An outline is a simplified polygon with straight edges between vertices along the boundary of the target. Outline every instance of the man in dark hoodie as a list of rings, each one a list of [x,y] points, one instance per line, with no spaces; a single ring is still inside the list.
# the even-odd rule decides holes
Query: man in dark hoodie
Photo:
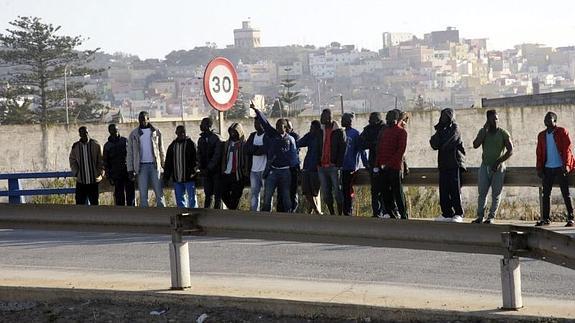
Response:
[[[267,212],[271,211],[271,207],[272,197],[277,187],[277,198],[282,200],[282,204],[284,211],[291,210],[290,189],[291,177],[290,168],[297,152],[297,147],[294,138],[288,134],[287,129],[288,127],[285,119],[278,119],[274,129],[262,112],[257,109],[251,103],[250,108],[254,110],[257,118],[262,125],[266,134],[269,138],[268,145],[268,155],[269,173],[266,178],[265,185],[264,202],[261,209]]]
[[[381,172],[375,172],[372,170],[377,169],[376,158],[378,139],[380,134],[386,126],[381,118],[381,114],[378,112],[372,112],[369,117],[369,124],[365,126],[360,136],[362,147],[362,149],[368,149],[368,167],[370,174],[371,203],[372,205],[373,217],[382,217],[388,213],[385,209],[383,194],[381,188],[382,186],[378,183],[381,181],[380,176]]]
[[[114,197],[115,205],[120,206],[126,205],[131,206],[135,206],[135,182],[129,179],[126,160],[127,150],[127,138],[121,136],[115,124],[110,124],[108,127],[109,135],[108,142],[104,145],[103,154],[103,159],[106,177],[112,186],[114,186]]]
[[[205,193],[204,208],[208,208],[212,207],[212,199],[214,200],[213,207],[215,209],[221,209],[221,203],[220,177],[221,169],[221,146],[222,144],[219,136],[212,131],[213,122],[211,118],[202,118],[200,126],[201,133],[198,142],[197,149],[199,174],[202,179]]]
[[[260,194],[264,185],[264,180],[263,176],[267,163],[267,148],[266,144],[268,140],[260,121],[255,117],[254,124],[255,132],[251,133],[246,143],[246,156],[248,164],[248,169],[250,172],[250,211],[259,211],[261,202]]]
[[[165,182],[173,181],[176,203],[178,207],[196,208],[196,192],[195,181],[197,169],[197,162],[196,145],[190,138],[186,136],[186,128],[182,125],[176,126],[176,138],[169,146],[167,150],[163,176]],[[187,194],[187,200],[185,197]]]
[[[318,173],[320,180],[322,201],[327,205],[330,214],[334,215],[336,214],[333,203],[335,198],[337,209],[337,214],[342,216],[343,208],[343,194],[341,188],[341,176],[340,171],[343,166],[343,162],[346,149],[345,133],[339,126],[337,122],[332,120],[332,113],[330,109],[324,109],[321,114],[320,119],[322,126],[323,137],[322,144],[322,154]]]
[[[465,152],[460,132],[458,126],[455,122],[454,113],[452,109],[446,108],[441,111],[439,122],[434,127],[436,131],[430,140],[430,144],[433,149],[438,151],[439,185],[440,203],[442,214],[435,220],[447,222],[463,222],[463,211],[461,201],[460,186],[461,188],[460,173],[464,167]]]
[[[245,182],[247,182],[248,174],[247,165],[245,155],[245,136],[242,125],[238,123],[233,123],[228,129],[229,139],[223,144],[222,151],[221,174],[222,172],[221,193],[221,198],[227,208],[232,210],[237,209],[240,200],[242,196]]]

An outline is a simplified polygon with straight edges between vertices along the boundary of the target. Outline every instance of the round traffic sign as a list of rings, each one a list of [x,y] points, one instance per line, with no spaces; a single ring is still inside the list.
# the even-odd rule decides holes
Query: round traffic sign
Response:
[[[210,61],[205,70],[204,75],[204,91],[208,101],[212,107],[219,111],[227,111],[232,107],[237,99],[239,90],[237,73],[232,63],[228,59],[221,57],[217,57]]]

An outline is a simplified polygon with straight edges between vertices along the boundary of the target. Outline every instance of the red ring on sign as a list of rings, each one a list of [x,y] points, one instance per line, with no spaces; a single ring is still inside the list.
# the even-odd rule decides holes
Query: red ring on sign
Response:
[[[213,108],[219,111],[224,112],[230,109],[235,103],[237,99],[239,93],[238,78],[237,73],[232,63],[227,59],[223,57],[217,57],[210,61],[205,70],[203,80],[204,92],[209,103]],[[233,87],[234,87],[232,95],[229,101],[225,104],[221,104],[216,101],[212,95],[209,83],[210,82],[209,77],[211,73],[216,67],[222,65],[229,70],[232,77]]]

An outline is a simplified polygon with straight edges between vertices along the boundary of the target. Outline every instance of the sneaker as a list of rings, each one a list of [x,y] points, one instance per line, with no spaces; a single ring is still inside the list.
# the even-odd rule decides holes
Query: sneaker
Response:
[[[493,224],[494,222],[492,218],[490,218],[486,219],[483,223],[484,224]]]
[[[566,223],[565,227],[573,227],[575,226],[575,222],[574,220],[570,220]]]
[[[436,218],[435,219],[436,222],[451,222],[452,218],[445,217],[442,215],[441,215]]]
[[[389,219],[392,217],[387,213],[383,215],[382,218],[385,219]]]
[[[459,223],[463,222],[463,217],[460,215],[455,215],[451,220],[451,222]]]
[[[483,222],[483,218],[477,218],[470,223],[478,224],[481,224]]]
[[[550,225],[550,221],[548,220],[542,220],[538,221],[535,225],[536,226],[548,226]]]

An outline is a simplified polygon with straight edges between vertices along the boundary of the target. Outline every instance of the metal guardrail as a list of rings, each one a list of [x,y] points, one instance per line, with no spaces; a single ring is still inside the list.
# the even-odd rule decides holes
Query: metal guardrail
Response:
[[[59,178],[72,177],[71,172],[45,172],[43,173],[24,173],[0,174],[0,180],[8,180],[8,191],[0,191],[0,196],[8,196],[10,204],[20,204],[24,203],[23,196],[40,195],[67,194],[75,194],[75,188],[57,188],[29,189],[25,190],[21,189],[21,179]],[[541,187],[541,179],[537,177],[535,168],[531,167],[508,167],[506,172],[504,185],[508,187]],[[404,178],[404,186],[437,186],[439,182],[439,174],[437,168],[412,168],[409,175]],[[478,181],[477,176],[478,168],[469,168],[467,172],[462,173],[461,182],[462,186],[476,186]],[[369,185],[370,182],[368,170],[360,169],[355,179],[355,185]],[[113,188],[109,185],[107,181],[102,181],[100,188],[100,192],[112,192]],[[569,185],[575,188],[575,175],[569,177]],[[201,187],[201,181],[198,181],[196,187]],[[165,188],[172,188],[169,184]]]
[[[358,217],[323,216],[296,214],[200,209],[114,207],[108,206],[17,205],[0,204],[0,228],[85,231],[124,232],[171,234],[170,257],[173,289],[190,288],[190,277],[188,243],[183,240],[183,235],[199,235],[280,241],[288,241],[399,248],[482,254],[502,255],[501,266],[503,308],[516,309],[522,307],[519,257],[528,257],[575,269],[575,238],[566,235],[540,228],[506,225],[479,225],[459,223],[442,223],[420,220],[387,220]]]
[[[72,172],[40,172],[38,173],[20,173],[0,174],[0,180],[8,180],[8,191],[0,191],[0,196],[9,196],[9,204],[20,204],[24,203],[24,196],[46,195],[65,194],[75,194],[75,188],[53,188],[31,189],[22,189],[21,180],[26,179],[60,178],[73,177]]]

